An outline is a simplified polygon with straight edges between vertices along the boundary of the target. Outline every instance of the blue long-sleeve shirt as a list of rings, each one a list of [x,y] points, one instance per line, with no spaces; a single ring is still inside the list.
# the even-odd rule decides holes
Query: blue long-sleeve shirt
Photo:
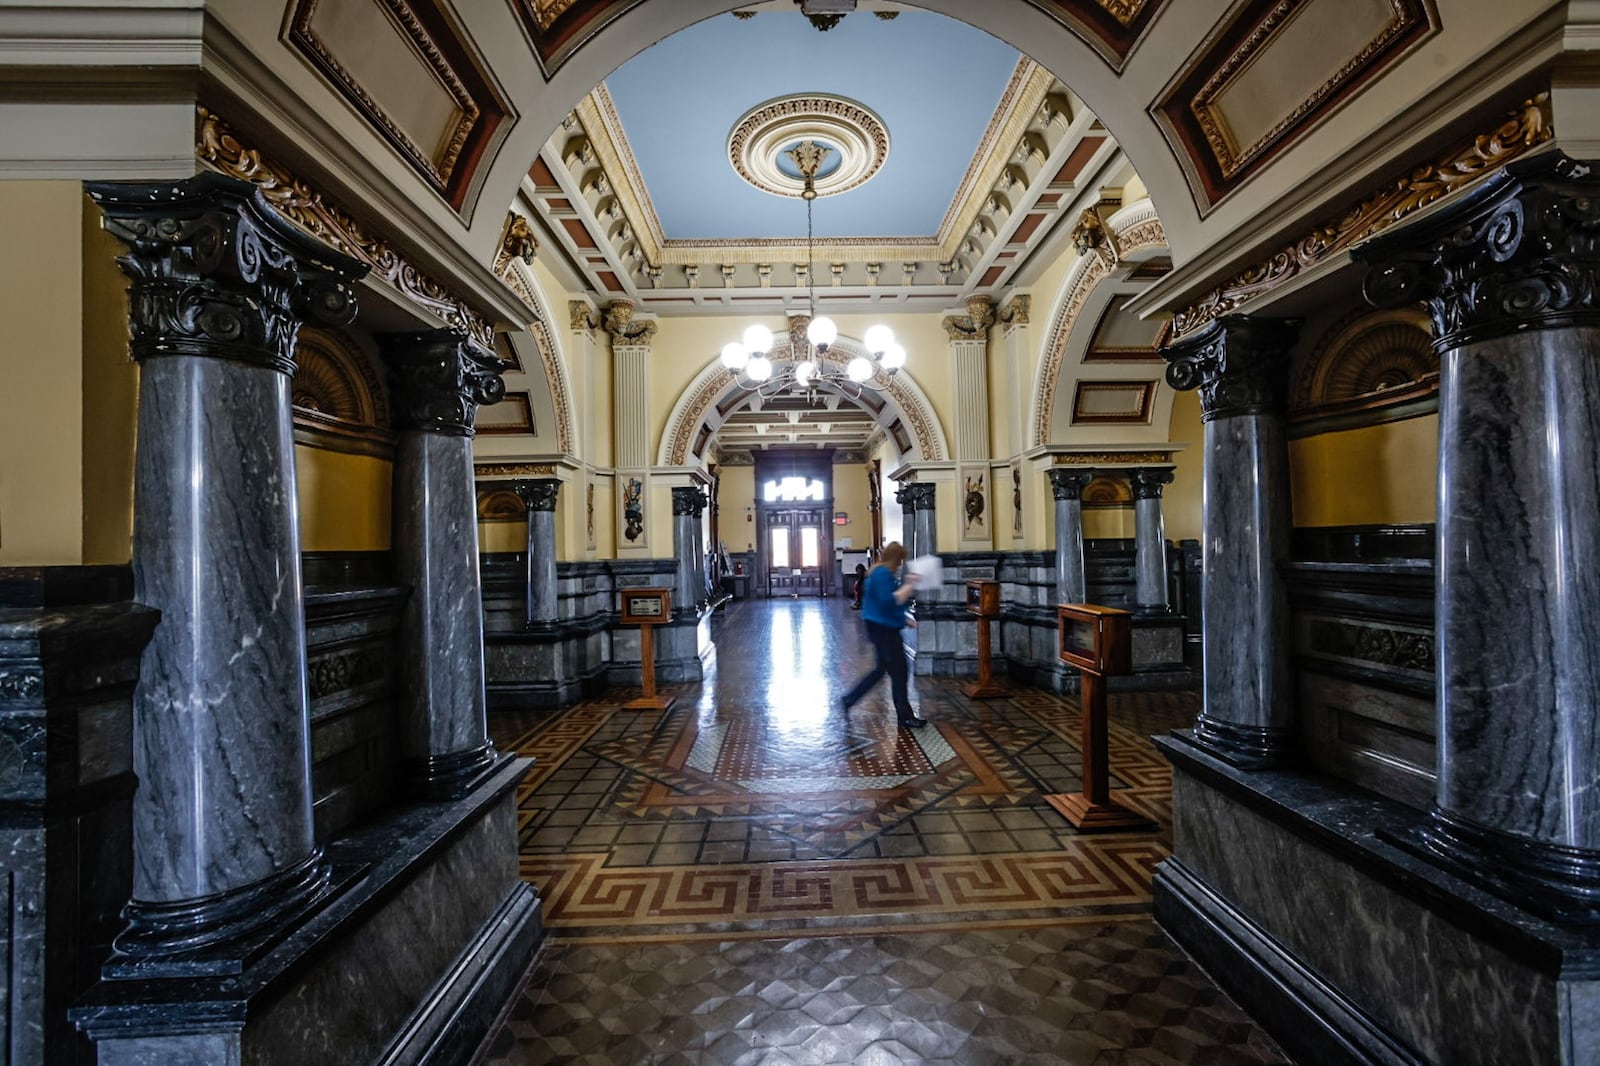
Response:
[[[894,593],[901,583],[896,575],[885,566],[880,565],[873,568],[867,577],[862,598],[861,614],[864,620],[880,625],[896,629],[904,628],[907,623],[907,605],[895,602]]]

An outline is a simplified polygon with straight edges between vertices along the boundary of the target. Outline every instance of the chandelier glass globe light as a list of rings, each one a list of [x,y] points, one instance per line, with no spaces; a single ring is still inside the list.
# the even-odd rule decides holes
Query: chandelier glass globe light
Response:
[[[877,391],[888,386],[889,379],[906,364],[906,351],[895,341],[892,329],[880,323],[869,328],[862,340],[867,353],[853,356],[842,364],[827,357],[838,338],[838,327],[830,318],[816,314],[813,211],[816,174],[833,150],[812,140],[804,140],[783,152],[803,177],[805,183],[800,195],[807,205],[807,258],[808,314],[803,347],[793,336],[787,346],[787,358],[773,361],[776,339],[770,329],[760,323],[747,326],[739,340],[729,341],[721,350],[721,365],[732,374],[740,387],[769,397],[788,389],[809,393],[823,385],[855,399],[865,390]]]

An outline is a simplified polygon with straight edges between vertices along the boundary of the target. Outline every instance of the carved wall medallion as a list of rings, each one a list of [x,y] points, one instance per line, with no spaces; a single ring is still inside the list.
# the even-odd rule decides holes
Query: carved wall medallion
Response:
[[[1543,94],[1525,101],[1490,132],[1458,144],[1435,162],[1409,171],[1405,176],[1372,194],[1341,215],[1325,220],[1307,235],[1280,248],[1275,254],[1243,271],[1196,303],[1174,315],[1173,334],[1180,338],[1266,294],[1324,260],[1345,251],[1429,205],[1464,188],[1553,136],[1544,111],[1548,98]]]
[[[197,158],[219,172],[253,183],[272,207],[308,233],[369,266],[373,277],[386,283],[411,302],[455,328],[466,330],[482,345],[492,345],[493,329],[487,318],[435,280],[417,270],[393,246],[278,163],[242,143],[228,124],[213,112],[200,107]]]
[[[624,534],[629,543],[638,541],[644,532],[643,497],[643,483],[638,477],[627,477],[624,482],[624,490],[622,504],[625,529]]]
[[[967,532],[973,532],[975,525],[980,532],[986,528],[985,514],[985,502],[984,475],[980,474],[975,477],[968,476],[964,480],[964,498],[963,513]]]
[[[366,8],[354,0],[295,0],[289,19],[288,40],[413,168],[457,210],[462,209],[476,166],[511,109],[462,38],[429,0],[365,0]],[[390,63],[420,62],[416,74],[433,77],[432,87],[453,106],[440,129],[421,129],[401,119],[384,102],[381,91],[370,86],[351,67],[380,61],[361,54],[388,46]],[[354,39],[328,38],[329,33],[354,35]],[[319,13],[335,11],[339,17],[318,19]]]

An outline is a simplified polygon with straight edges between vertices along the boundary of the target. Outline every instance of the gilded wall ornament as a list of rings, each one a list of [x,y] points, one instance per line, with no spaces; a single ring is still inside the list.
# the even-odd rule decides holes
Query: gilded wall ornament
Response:
[[[556,477],[557,468],[554,464],[532,463],[481,463],[474,466],[474,475],[477,479],[516,477]]]

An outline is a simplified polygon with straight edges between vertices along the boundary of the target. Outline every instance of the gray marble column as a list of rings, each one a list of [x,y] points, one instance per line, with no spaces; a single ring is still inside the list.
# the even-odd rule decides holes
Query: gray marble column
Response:
[[[915,555],[915,518],[913,497],[910,484],[903,484],[896,489],[895,498],[902,510],[902,519],[901,544],[906,550],[908,557]]]
[[[915,553],[910,553],[918,556],[936,553],[936,513],[935,502],[936,485],[931,482],[913,483],[909,486],[914,512],[914,529]]]
[[[1087,597],[1081,503],[1082,490],[1093,480],[1094,472],[1085,468],[1055,467],[1047,471],[1055,503],[1056,583],[1057,603],[1086,603]]]
[[[1169,611],[1166,548],[1162,495],[1163,487],[1175,479],[1171,468],[1146,467],[1133,470],[1130,474],[1130,485],[1134,500],[1136,556],[1136,582],[1135,603],[1140,612],[1161,613]]]
[[[694,613],[697,609],[696,574],[697,528],[702,505],[700,489],[690,486],[678,486],[671,489],[673,513],[674,552],[676,563],[676,591],[674,597],[675,613]]]
[[[399,435],[394,468],[392,555],[397,581],[411,587],[398,640],[398,741],[404,772],[436,799],[461,794],[494,768],[500,757],[487,736],[482,608],[471,443],[477,406],[498,401],[504,395],[503,364],[459,329],[440,329],[416,333],[388,334],[379,338],[391,375]]]
[[[561,482],[556,478],[521,479],[513,483],[513,490],[527,507],[526,578],[525,624],[531,628],[550,628],[558,621],[556,510]]]
[[[1193,729],[1195,742],[1240,767],[1257,768],[1291,762],[1297,746],[1295,702],[1289,660],[1289,606],[1287,586],[1279,567],[1288,559],[1291,523],[1287,444],[1284,421],[1289,351],[1298,334],[1298,322],[1230,315],[1164,350],[1169,384],[1179,389],[1200,388],[1205,447],[1203,631],[1204,707]]]
[[[281,219],[247,183],[206,173],[178,183],[89,183],[110,232],[131,245],[120,263],[131,279],[132,355],[140,364],[133,554],[136,599],[162,613],[145,655],[134,703],[134,879],[112,970],[149,974],[222,972],[255,941],[314,905],[330,884],[329,870],[313,840],[306,660],[289,384],[299,326],[308,318],[338,326],[355,316],[354,284],[367,268],[329,249]]]
[[[1368,299],[1385,306],[1427,303],[1441,360],[1436,593],[1438,732],[1436,801],[1425,824],[1410,839],[1423,853],[1526,908],[1561,921],[1600,922],[1600,569],[1593,556],[1600,529],[1600,319],[1594,296],[1600,276],[1600,186],[1593,166],[1548,153],[1511,166],[1424,223],[1370,242],[1359,256],[1376,264],[1366,281]]]
[[[703,489],[697,489],[698,499],[695,515],[695,556],[696,600],[704,607],[708,607],[710,603],[708,584],[706,532],[704,514],[711,501],[710,495]]]

